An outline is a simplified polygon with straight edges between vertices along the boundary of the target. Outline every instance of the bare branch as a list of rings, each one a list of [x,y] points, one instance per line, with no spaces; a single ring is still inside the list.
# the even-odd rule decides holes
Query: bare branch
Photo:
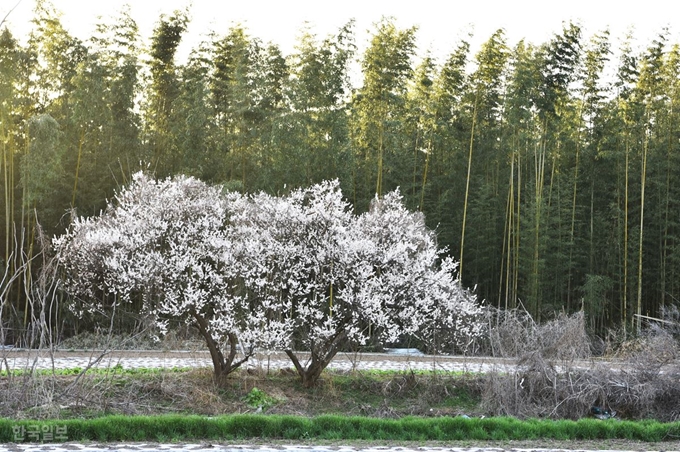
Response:
[[[16,5],[9,10],[9,11],[0,22],[0,28],[3,25],[9,16],[19,5],[22,1],[23,0],[19,0]]]

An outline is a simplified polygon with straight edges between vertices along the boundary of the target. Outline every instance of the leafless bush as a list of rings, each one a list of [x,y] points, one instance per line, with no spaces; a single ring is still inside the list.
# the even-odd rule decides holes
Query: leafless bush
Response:
[[[58,268],[55,260],[49,255],[49,243],[38,227],[36,231],[34,244],[29,248],[24,241],[25,234],[14,234],[17,238],[11,255],[0,278],[0,352],[0,370],[5,373],[0,378],[0,416],[41,418],[46,417],[59,417],[60,411],[78,405],[87,399],[88,405],[100,407],[105,406],[104,399],[112,380],[85,374],[88,369],[95,366],[109,353],[116,309],[111,312],[109,326],[102,329],[100,340],[104,348],[91,353],[89,364],[76,377],[65,384],[54,366],[54,356],[56,349],[54,326],[59,324],[59,306],[62,295],[59,287]],[[18,288],[21,292],[21,300],[18,304],[10,294],[16,294]],[[126,340],[134,340],[136,334],[129,334]]]
[[[155,325],[142,318],[137,321],[133,326],[126,328],[122,333],[118,327],[109,338],[108,325],[103,328],[97,328],[92,331],[86,331],[60,341],[57,345],[58,350],[103,350],[107,348],[112,348],[116,350],[152,350],[156,351],[167,350],[184,350],[201,351],[206,349],[195,332],[183,330],[183,325],[176,326],[172,325],[167,334],[161,335]]]
[[[571,361],[578,359],[585,359],[591,357],[590,342],[585,327],[585,317],[582,311],[569,316],[562,313],[555,319],[539,326],[525,310],[516,309],[511,311],[490,310],[489,321],[489,334],[491,348],[494,356],[520,358],[538,353],[544,358]]]
[[[50,261],[42,251],[41,242],[37,243],[35,247],[38,251],[34,254],[27,252],[28,247],[24,244],[25,234],[14,232],[15,241],[12,253],[5,264],[4,275],[0,281],[0,344],[3,348],[0,352],[0,370],[6,371],[6,376],[1,381],[3,389],[0,393],[0,415],[6,415],[14,410],[29,409],[39,406],[50,406],[54,398],[54,386],[49,381],[33,378],[38,361],[46,349],[48,354],[52,344],[50,324],[57,300],[57,284]],[[17,361],[13,344],[19,344],[26,348],[21,361]],[[10,299],[10,294],[15,294],[20,289],[22,306]],[[42,236],[39,229],[36,236],[39,241]],[[16,327],[20,321],[21,328]]]
[[[413,392],[419,383],[419,380],[413,371],[407,371],[399,374],[384,383],[382,390],[383,395],[388,396],[398,394],[402,394],[405,392]]]
[[[582,313],[560,317],[539,327],[523,313],[509,312],[498,315],[503,319],[492,332],[491,341],[494,348],[501,356],[513,358],[511,364],[488,374],[483,399],[484,406],[490,413],[523,417],[579,418],[590,415],[593,408],[610,413],[617,412],[620,417],[642,418],[651,417],[662,420],[677,420],[680,416],[680,387],[676,384],[680,377],[680,349],[677,341],[666,327],[675,324],[662,322],[650,327],[638,338],[635,353],[629,353],[625,359],[596,362],[583,359],[589,357],[590,345],[585,330],[585,320]]]
[[[490,342],[494,355],[505,358],[512,358],[504,368],[499,368],[488,374],[482,403],[491,413],[523,417],[580,417],[587,413],[591,403],[597,396],[597,389],[589,386],[577,370],[580,360],[590,357],[590,345],[585,329],[585,318],[582,312],[569,316],[561,314],[554,320],[541,325],[537,324],[525,310],[497,311],[490,326]],[[583,397],[572,397],[572,393],[580,393]]]

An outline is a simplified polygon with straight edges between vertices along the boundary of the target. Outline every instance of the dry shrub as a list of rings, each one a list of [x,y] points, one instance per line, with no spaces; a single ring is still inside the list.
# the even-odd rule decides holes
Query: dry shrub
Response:
[[[388,396],[401,395],[405,393],[413,393],[419,385],[419,380],[413,371],[408,371],[406,372],[400,373],[391,378],[383,384],[382,391],[383,395]]]
[[[537,326],[524,314],[504,313],[491,340],[494,349],[514,358],[507,366],[499,368],[487,375],[483,397],[483,405],[491,414],[516,416],[521,418],[540,417],[576,419],[590,415],[592,407],[596,407],[617,412],[619,417],[642,418],[652,417],[664,421],[677,420],[680,416],[680,386],[676,383],[680,378],[680,348],[672,332],[664,327],[674,323],[660,323],[650,327],[638,338],[635,352],[629,353],[626,359],[595,362],[583,359],[589,357],[590,345],[585,330],[585,319],[581,312],[568,317],[563,315],[545,325]]]
[[[585,317],[583,312],[578,312],[570,316],[562,313],[555,319],[541,325],[537,324],[529,314],[523,310],[516,309],[511,311],[496,311],[491,313],[489,330],[491,346],[494,356],[508,358],[520,358],[538,353],[544,358],[555,359],[563,361],[572,361],[578,359],[585,359],[591,357],[590,342],[585,327]]]
[[[26,375],[20,375],[0,378],[0,417],[27,418],[42,418],[49,417],[55,412],[55,403],[54,384],[49,379]]]
[[[623,360],[621,370],[617,376],[615,387],[612,396],[612,403],[620,405],[634,417],[652,417],[664,420],[677,420],[680,416],[680,387],[678,383],[680,379],[680,345],[674,336],[672,329],[666,329],[665,324],[655,323],[650,325],[638,340],[638,348]]]
[[[102,350],[107,349],[145,351],[178,350],[205,350],[205,344],[200,339],[192,328],[180,323],[173,323],[172,328],[166,334],[162,335],[154,324],[141,317],[136,320],[136,324],[113,332],[109,335],[109,331],[95,328],[95,331],[85,331],[60,341],[55,347],[60,350]]]

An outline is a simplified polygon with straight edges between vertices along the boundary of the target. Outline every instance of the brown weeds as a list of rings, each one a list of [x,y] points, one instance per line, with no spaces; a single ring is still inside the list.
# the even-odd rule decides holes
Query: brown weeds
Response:
[[[661,324],[652,325],[636,339],[634,348],[630,347],[624,359],[597,361],[590,356],[591,344],[586,333],[584,316],[582,311],[571,316],[560,315],[554,321],[537,326],[525,312],[512,311],[497,314],[497,324],[491,334],[491,347],[501,356],[514,358],[505,366],[499,366],[487,375],[483,398],[483,406],[491,415],[510,415],[522,418],[537,417],[577,419],[596,413],[601,415],[634,418],[653,418],[666,421],[678,420],[680,414],[680,388],[677,383],[680,379],[679,351],[678,340]]]

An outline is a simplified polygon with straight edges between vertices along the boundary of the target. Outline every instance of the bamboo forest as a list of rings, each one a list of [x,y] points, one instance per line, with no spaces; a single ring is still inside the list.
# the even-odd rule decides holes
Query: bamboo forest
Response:
[[[144,42],[128,9],[102,20],[89,40],[76,39],[60,22],[58,11],[47,1],[37,1],[30,36],[15,36],[8,22],[0,26],[0,204],[5,217],[1,224],[0,257],[8,275],[27,257],[31,270],[22,278],[11,279],[2,292],[3,322],[20,325],[26,320],[25,279],[38,272],[41,260],[30,260],[45,243],[41,238],[64,233],[74,215],[97,215],[138,170],[160,178],[184,174],[234,192],[280,194],[335,178],[356,212],[365,212],[373,198],[398,188],[409,210],[423,212],[428,226],[436,231],[439,243],[457,261],[461,279],[485,304],[505,309],[523,306],[538,321],[583,310],[592,332],[623,327],[633,330],[644,316],[657,317],[680,298],[680,47],[663,28],[648,42],[639,42],[633,34],[612,37],[606,29],[588,34],[579,23],[567,22],[545,42],[509,42],[501,28],[476,48],[463,38],[441,60],[417,45],[418,28],[399,28],[393,18],[377,21],[365,46],[358,45],[352,21],[326,37],[302,28],[294,51],[284,54],[276,43],[265,43],[237,24],[209,33],[181,62],[176,52],[190,23],[188,10],[159,16],[149,43]]]

